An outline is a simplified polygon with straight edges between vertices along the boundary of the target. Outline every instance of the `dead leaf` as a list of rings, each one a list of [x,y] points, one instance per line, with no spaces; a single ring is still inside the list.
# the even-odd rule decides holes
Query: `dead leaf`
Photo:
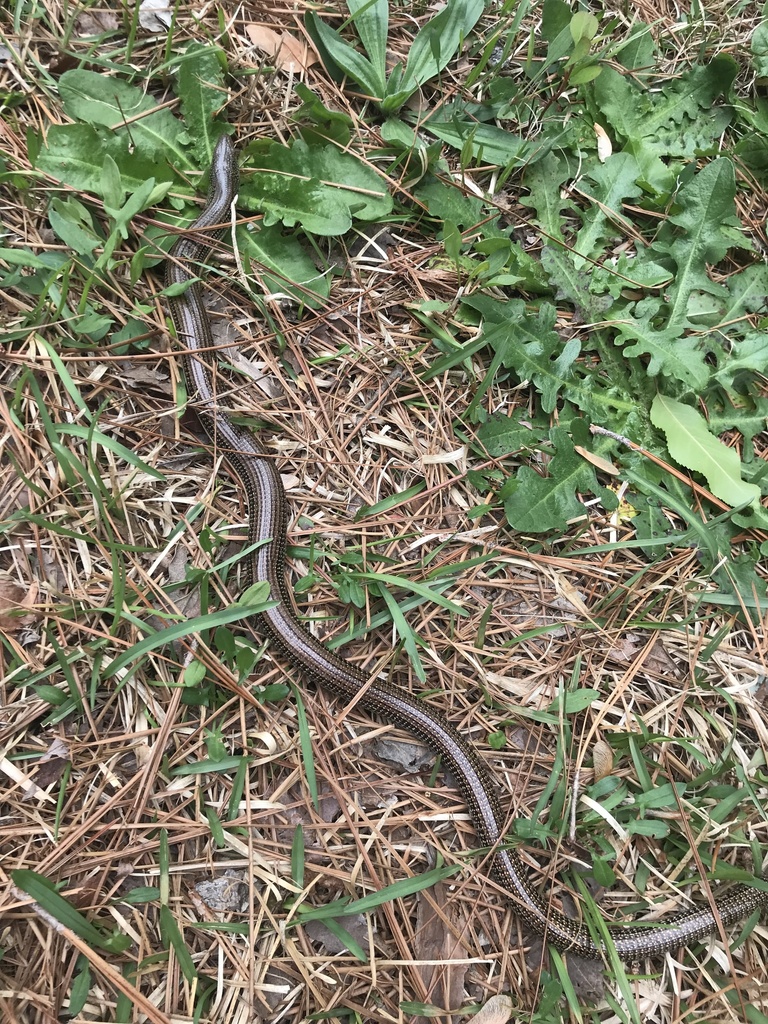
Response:
[[[581,446],[575,445],[573,449],[587,461],[603,472],[613,475],[619,475],[619,469],[610,462]]]
[[[599,161],[603,164],[612,154],[612,144],[610,139],[604,128],[599,123],[594,123],[593,127],[595,132],[597,147],[597,153]]]
[[[498,994],[492,997],[485,1003],[477,1014],[472,1017],[472,1024],[507,1024],[513,1015],[514,1005],[510,996]]]
[[[426,766],[432,765],[436,759],[432,750],[425,745],[414,741],[400,740],[394,740],[387,737],[381,737],[371,743],[372,751],[376,757],[408,772],[415,772]]]
[[[34,775],[34,783],[42,789],[47,789],[53,782],[58,782],[63,774],[65,767],[70,763],[70,747],[61,737],[55,737],[44,754],[40,757],[37,769]]]
[[[667,652],[662,641],[655,642],[652,649],[645,661],[645,667],[648,672],[656,673],[661,676],[667,675],[673,678],[679,678],[681,671],[679,665]]]
[[[306,922],[304,929],[307,935],[315,942],[322,944],[326,952],[333,955],[348,951],[347,945],[340,937],[330,930],[324,922],[320,920]],[[364,949],[370,940],[367,916],[361,914],[335,919],[336,924],[342,928]]]
[[[639,637],[635,634],[627,634],[619,638],[611,645],[610,652],[612,659],[620,663],[626,663],[633,659],[637,654],[639,647]]]
[[[275,377],[266,375],[264,371],[266,364],[262,361],[250,360],[243,355],[238,346],[228,346],[222,350],[227,359],[243,374],[255,382],[264,394],[270,398],[277,398],[281,396],[283,391]]]
[[[121,24],[119,16],[114,12],[107,10],[80,12],[74,22],[74,36],[81,38],[88,36],[100,35],[108,32],[119,31]]]
[[[44,754],[40,757],[40,764],[52,759],[61,759],[70,760],[70,748],[68,743],[62,738],[57,736],[52,741]]]
[[[288,32],[278,32],[264,25],[247,25],[246,33],[256,48],[272,58],[277,69],[295,73],[306,70],[318,61],[318,56],[312,47],[306,42],[297,38]]]
[[[426,961],[419,969],[423,979],[429,1003],[449,1011],[456,1010],[463,1004],[465,996],[465,977],[469,967],[465,960],[466,954],[460,940],[461,928],[457,926],[457,903],[451,900],[445,883],[438,883],[430,890],[419,894],[414,954],[416,960]]]
[[[0,774],[5,775],[17,786],[23,791],[23,800],[35,799],[39,801],[55,802],[54,798],[45,792],[11,761],[5,757],[0,757]]]
[[[302,985],[297,985],[295,978],[274,965],[269,965],[264,980],[257,988],[256,993],[257,997],[268,1007],[272,1014],[290,1004],[290,996],[301,990]]]
[[[612,747],[604,740],[598,739],[593,748],[593,764],[595,776],[595,782],[599,781],[612,773],[614,761]]]
[[[136,384],[140,384],[157,385],[164,394],[168,390],[167,385],[169,378],[168,374],[155,368],[140,364],[140,365],[128,367],[121,370],[121,376],[124,381]]]
[[[139,24],[143,30],[153,33],[166,32],[173,20],[172,3],[168,0],[142,0],[139,10]]]
[[[559,595],[573,608],[588,620],[590,617],[589,611],[580,593],[570,582],[564,574],[558,573],[554,573],[552,578]]]
[[[32,610],[37,598],[37,588],[34,584],[28,589],[16,582],[8,578],[0,578],[0,629],[9,632],[17,632],[21,627],[31,625],[35,620],[40,618],[40,611]]]

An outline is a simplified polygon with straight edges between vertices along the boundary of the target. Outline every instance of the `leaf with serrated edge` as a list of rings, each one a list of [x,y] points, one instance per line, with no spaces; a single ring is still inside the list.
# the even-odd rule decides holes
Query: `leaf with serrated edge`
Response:
[[[601,247],[600,243],[618,233],[612,223],[626,221],[621,211],[623,202],[628,199],[634,199],[641,195],[641,188],[636,184],[641,172],[634,157],[627,153],[617,153],[604,163],[592,169],[589,175],[590,183],[583,183],[580,190],[594,204],[585,212],[583,226],[578,234],[574,248],[574,264],[578,267],[583,266],[586,261],[583,257],[599,254]]]
[[[724,157],[708,165],[693,178],[679,194],[684,208],[678,213],[670,217],[670,221],[684,231],[672,244],[670,252],[677,265],[677,274],[670,289],[673,299],[669,317],[669,325],[682,325],[686,320],[691,293],[697,290],[708,292],[717,288],[707,274],[706,263],[715,263],[721,260],[733,243],[723,231],[722,226],[725,220],[734,214],[735,174],[732,162]]]
[[[704,476],[712,493],[732,506],[759,501],[760,491],[758,487],[741,479],[741,465],[737,452],[723,443],[710,432],[703,416],[694,408],[662,395],[657,395],[651,406],[651,422],[665,433],[669,453],[679,464]]]
[[[618,341],[632,339],[635,343],[624,348],[624,354],[629,357],[649,354],[648,375],[655,376],[662,373],[668,377],[681,381],[697,391],[701,391],[707,383],[710,373],[701,351],[701,340],[696,337],[680,337],[674,328],[656,330],[651,327],[647,319],[642,320],[629,320],[618,325],[620,337]]]
[[[326,236],[342,234],[349,230],[353,218],[368,221],[384,218],[392,209],[392,200],[382,178],[351,153],[341,153],[332,145],[320,146],[297,139],[291,147],[274,143],[266,150],[255,150],[252,159],[257,168],[240,190],[240,203],[247,208],[255,207],[264,211],[264,223],[268,227],[280,220],[289,228],[298,223],[312,233]]]
[[[606,507],[615,507],[615,497],[612,492],[599,486],[592,467],[574,452],[573,443],[564,428],[556,427],[550,434],[558,452],[548,465],[549,477],[543,477],[528,466],[522,466],[516,474],[517,488],[505,503],[505,512],[512,528],[522,532],[536,533],[565,529],[569,521],[587,516],[586,509],[577,496],[577,491],[598,494]]]

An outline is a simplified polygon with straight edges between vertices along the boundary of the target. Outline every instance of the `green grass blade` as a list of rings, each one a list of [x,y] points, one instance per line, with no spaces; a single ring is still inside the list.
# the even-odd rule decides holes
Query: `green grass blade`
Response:
[[[105,679],[110,678],[127,666],[132,664],[134,669],[140,658],[152,651],[167,645],[175,641],[219,626],[246,619],[276,605],[272,602],[262,600],[251,604],[243,605],[239,603],[228,608],[180,622],[174,624],[145,637],[120,655],[104,668],[102,675]],[[142,622],[141,627],[145,629],[150,628]]]

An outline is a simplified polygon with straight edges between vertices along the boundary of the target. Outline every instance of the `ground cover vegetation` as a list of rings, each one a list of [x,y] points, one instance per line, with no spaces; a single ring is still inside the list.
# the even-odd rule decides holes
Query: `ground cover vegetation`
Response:
[[[768,107],[768,11],[751,3],[626,5],[449,1],[444,7],[356,0],[322,5],[121,5],[15,0],[0,12],[2,378],[0,824],[0,1008],[9,1021],[458,1020],[700,1021],[765,1019],[765,922],[754,918],[653,965],[579,963],[528,934],[488,877],[464,806],[432,755],[367,715],[303,686],[253,628],[268,593],[245,579],[245,511],[238,481],[203,436],[179,369],[161,268],[165,254],[199,208],[215,139],[233,128],[242,169],[236,221],[204,271],[217,350],[209,353],[220,399],[279,462],[292,511],[289,546],[299,607],[320,636],[363,668],[419,692],[476,743],[493,767],[533,881],[572,914],[593,922],[682,909],[732,881],[760,877],[768,841],[765,701],[766,511]]]

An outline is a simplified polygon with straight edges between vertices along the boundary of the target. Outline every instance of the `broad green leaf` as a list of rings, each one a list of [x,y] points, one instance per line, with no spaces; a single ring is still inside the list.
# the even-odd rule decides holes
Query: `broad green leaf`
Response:
[[[575,521],[586,516],[586,509],[575,494],[580,485],[584,463],[575,454],[567,463],[562,460],[550,466],[550,476],[544,477],[527,466],[520,467],[515,476],[516,488],[514,494],[504,502],[505,513],[512,529],[522,533],[542,533],[552,531],[566,531],[569,521]]]
[[[718,263],[732,245],[732,241],[723,231],[723,223],[735,215],[735,176],[733,164],[729,159],[721,158],[710,163],[691,180],[679,194],[682,210],[670,216],[670,222],[682,230],[668,250],[677,265],[677,273],[670,289],[673,299],[669,315],[669,325],[682,325],[688,317],[688,304],[692,293],[696,291],[710,292],[721,297],[723,289],[712,281],[707,272],[707,264]]]
[[[226,58],[223,50],[208,43],[191,41],[182,53],[174,57],[174,65],[178,70],[177,90],[187,131],[185,138],[190,140],[199,165],[208,165],[218,139],[224,130],[222,122],[215,119],[222,106],[222,93],[225,89]]]
[[[353,121],[349,116],[339,111],[332,110],[325,106],[320,98],[314,93],[302,82],[297,82],[294,87],[295,94],[304,102],[295,116],[301,123],[308,119],[320,129],[319,133],[328,141],[333,141],[343,148],[347,145],[352,134]],[[302,127],[302,134],[314,130]]]
[[[761,489],[744,481],[741,475],[741,465],[737,452],[712,435],[703,416],[694,408],[662,395],[657,395],[652,404],[650,414],[652,422],[665,433],[670,454],[677,463],[704,476],[712,493],[730,505],[735,506],[750,502],[759,502]]]
[[[553,329],[557,313],[555,307],[547,303],[543,303],[537,316],[524,314],[517,320],[498,325],[488,333],[488,342],[501,351],[504,365],[513,366],[520,380],[532,380],[541,396],[542,408],[546,413],[554,410],[559,392],[573,379],[572,367],[580,351],[580,342],[574,337],[564,345],[561,338]]]
[[[655,809],[678,808],[678,801],[685,797],[687,785],[682,783],[665,783],[639,793],[635,797],[635,805],[643,811]]]
[[[541,32],[543,39],[550,43],[566,31],[570,36],[570,25],[572,18],[571,6],[562,0],[545,0],[541,5]]]
[[[751,44],[754,68],[758,76],[762,78],[768,77],[768,21],[765,20],[756,26],[752,35]]]
[[[570,76],[570,86],[583,85],[596,79],[601,74],[603,69],[601,64],[593,63],[586,66],[577,68]]]
[[[592,275],[584,267],[576,266],[576,260],[567,247],[545,243],[541,252],[541,263],[548,275],[551,284],[555,289],[559,299],[567,299],[575,308],[582,321],[598,323],[611,318],[609,314],[611,303],[609,296],[594,294],[591,287]]]
[[[659,192],[667,192],[673,189],[681,160],[694,160],[699,152],[706,151],[724,130],[731,116],[728,108],[715,106],[715,99],[728,91],[737,69],[736,61],[722,54],[704,66],[693,66],[666,83],[660,90],[649,90],[631,77],[605,65],[594,86],[595,99],[614,135],[626,141],[626,148],[631,151],[642,168],[645,181]]]
[[[560,694],[550,703],[547,710],[554,714],[578,714],[601,698],[600,691],[589,688],[585,688],[572,691],[567,691]]]
[[[117,204],[113,206],[109,200],[105,198],[104,209],[113,222],[112,230],[113,246],[120,238],[124,240],[129,237],[131,222],[136,215],[155,203],[164,196],[168,188],[168,183],[162,183],[158,192],[154,179],[150,178],[136,190],[128,194],[123,203],[121,196]],[[119,182],[119,170],[115,167],[115,181]],[[105,160],[105,170],[112,160],[108,156]]]
[[[636,77],[642,79],[654,65],[656,58],[656,50],[651,30],[649,26],[641,22],[637,22],[627,40],[619,43],[616,55],[623,67],[633,71]]]
[[[308,252],[295,235],[284,232],[280,225],[265,226],[262,222],[252,230],[238,229],[238,247],[242,257],[255,263],[253,273],[257,278],[260,290],[267,294],[287,294],[293,296],[297,302],[313,309],[322,308],[331,291],[328,275],[321,272]]]
[[[190,166],[188,151],[184,145],[185,130],[182,122],[166,107],[160,108],[154,98],[144,89],[129,83],[124,79],[84,69],[75,69],[64,73],[58,84],[65,109],[73,121],[108,129],[130,142],[133,148],[140,151],[142,160],[167,160],[172,152],[171,161],[182,167]]]
[[[523,137],[493,125],[455,119],[451,121],[428,120],[421,127],[454,148],[460,150],[469,145],[473,159],[505,168],[524,165],[530,158],[533,151],[533,145]]]
[[[759,262],[748,266],[734,274],[729,276],[727,282],[728,296],[722,319],[724,329],[741,319],[746,312],[753,312],[759,310],[764,306],[768,290],[768,267],[765,263]]]
[[[768,585],[763,577],[755,572],[755,556],[747,552],[740,555],[734,555],[722,560],[713,577],[719,585],[719,593],[706,593],[706,601],[725,606],[736,612],[750,609],[758,612],[752,618],[756,626],[765,621],[765,616],[768,611]],[[748,517],[734,513],[733,518],[736,523],[749,529],[759,528],[765,530],[768,525],[768,517],[760,514],[763,510],[761,506],[756,517],[750,522]]]
[[[65,260],[59,255],[56,262],[52,265],[49,259],[50,254],[45,254],[39,255],[31,252],[31,250],[20,248],[0,248],[0,259],[12,265],[43,270],[51,270],[56,269],[62,265]]]
[[[552,429],[552,439],[557,451],[547,467],[547,476],[543,476],[526,465],[518,470],[515,478],[516,488],[504,505],[509,523],[514,529],[524,533],[538,533],[566,530],[570,521],[586,518],[587,512],[577,492],[597,494],[601,499],[604,507],[611,510],[617,506],[614,493],[599,486],[592,466],[575,452],[572,442],[562,427]]]
[[[635,835],[644,836],[660,839],[665,837],[669,834],[670,828],[668,823],[663,821],[651,819],[637,819],[623,823],[627,834],[631,836]]]
[[[347,0],[347,5],[352,17],[352,22],[369,57],[379,81],[384,82],[386,78],[386,56],[389,21],[389,0]]]
[[[79,1017],[86,1003],[91,986],[92,978],[88,961],[84,954],[80,954],[77,960],[77,970],[70,989],[68,1011],[74,1018]]]
[[[710,370],[705,361],[701,339],[693,336],[681,337],[680,331],[673,326],[656,329],[652,326],[649,317],[637,320],[627,317],[625,321],[618,324],[619,342],[632,341],[632,345],[625,345],[623,350],[626,357],[649,356],[648,373],[652,376],[662,375],[681,382],[698,392],[704,388],[710,376]]]
[[[606,379],[597,380],[579,360],[581,342],[575,337],[565,342],[554,329],[557,311],[550,303],[541,303],[538,313],[528,313],[521,299],[496,304],[499,315],[492,315],[488,303],[484,304],[488,324],[473,345],[483,342],[494,348],[505,366],[512,367],[521,382],[530,381],[534,383],[541,397],[541,406],[545,412],[553,412],[560,396],[573,403],[586,415],[600,422],[619,411],[628,414],[634,407],[629,395],[623,394]],[[467,298],[467,304],[476,305],[475,298]]]
[[[570,30],[570,16],[566,25],[559,34],[549,41],[544,62],[540,69],[540,73],[549,69],[558,64],[562,65],[564,58],[568,57],[572,52],[574,47],[573,39]],[[546,5],[550,0],[545,0]]]
[[[484,9],[484,0],[449,0],[444,8],[423,27],[416,36],[410,48],[403,77],[397,89],[393,89],[389,83],[382,109],[388,111],[396,110],[415,91],[443,70],[458,51],[463,41],[478,21]]]
[[[745,334],[743,338],[730,340],[727,344],[723,341],[723,346],[717,353],[718,369],[713,376],[725,387],[732,389],[737,378],[752,379],[755,372],[764,374],[768,365],[768,334],[756,331]]]
[[[576,211],[576,206],[572,200],[563,197],[561,186],[567,179],[570,173],[567,163],[554,153],[548,153],[531,167],[526,179],[529,195],[520,199],[521,205],[534,210],[536,214],[535,222],[541,227],[550,243],[563,240],[564,212]]]
[[[245,207],[263,210],[265,227],[281,221],[288,227],[299,224],[308,231],[321,235],[337,235],[346,233],[351,226],[353,217],[368,221],[385,217],[392,210],[392,200],[381,177],[351,154],[339,152],[335,146],[310,145],[298,138],[290,148],[274,143],[265,152],[255,149],[253,161],[257,169],[241,187],[240,202]]]
[[[596,97],[613,130],[630,139],[652,139],[655,150],[670,155],[693,156],[693,147],[700,144],[703,132],[716,133],[719,127],[717,119],[712,116],[712,108],[716,99],[730,88],[737,69],[735,61],[729,56],[722,54],[706,65],[694,65],[666,83],[660,91],[652,92],[635,85],[631,77],[607,67],[595,86]],[[682,125],[692,128],[687,138],[680,130]]]
[[[128,83],[123,79],[83,69],[64,72],[58,85],[67,112],[79,125],[65,126],[71,128],[88,126],[109,129],[109,133],[121,138],[130,145],[130,156],[144,162],[151,160],[166,165],[166,178],[173,177],[169,169],[171,164],[182,169],[195,167],[184,125],[167,107],[159,107],[154,98],[143,89]],[[45,144],[50,147],[50,130]],[[106,139],[107,131],[100,136]]]
[[[105,158],[110,157],[119,169],[122,186],[129,193],[137,192],[151,177],[157,182],[169,182],[175,178],[171,163],[177,155],[182,166],[189,166],[189,159],[180,148],[165,149],[165,155],[153,158],[150,151],[132,147],[129,137],[125,132],[119,134],[96,130],[87,124],[53,125],[47,130],[45,146],[41,147],[36,166],[52,177],[76,190],[103,195],[106,184],[103,173]]]
[[[738,408],[730,404],[721,410],[710,410],[709,422],[712,432],[717,435],[734,428],[740,431],[745,440],[745,445],[752,449],[751,443],[755,436],[763,433],[768,425],[768,399],[756,398],[744,403],[744,408]]]
[[[66,247],[90,261],[96,249],[104,244],[103,235],[95,229],[89,211],[77,200],[71,198],[64,201],[53,198],[48,207],[48,220],[53,231]]]
[[[498,415],[490,418],[478,427],[477,436],[486,451],[493,457],[502,457],[537,445],[540,440],[540,434],[527,422],[522,423],[513,418],[503,415]]]
[[[306,15],[308,26],[339,68],[364,90],[372,99],[379,100],[383,97],[386,86],[385,79],[371,61],[352,46],[312,11]]]
[[[574,43],[578,43],[584,39],[592,41],[597,33],[599,25],[597,18],[592,14],[584,11],[575,13],[570,22],[569,27]]]
[[[711,371],[705,361],[706,350],[702,339],[686,333],[700,326],[691,319],[699,319],[703,309],[710,309],[717,321],[725,303],[726,289],[712,281],[707,265],[721,260],[734,241],[722,228],[734,215],[735,178],[731,160],[719,159],[708,165],[691,179],[678,194],[679,210],[670,216],[667,235],[675,231],[671,242],[659,237],[652,248],[673,259],[676,265],[676,272],[668,291],[669,301],[651,300],[638,304],[634,316],[616,316],[620,343],[629,339],[634,342],[623,349],[627,356],[650,355],[648,371],[651,375],[661,374],[684,383],[691,389],[700,392],[709,380]],[[701,299],[706,296],[710,305],[704,306]]]
[[[622,211],[622,203],[628,199],[635,199],[643,192],[636,182],[641,172],[634,157],[627,153],[617,153],[592,169],[588,176],[588,180],[580,185],[580,190],[593,204],[583,212],[583,225],[576,238],[574,253],[587,257],[599,254],[606,240],[624,232],[628,222]],[[575,256],[574,263],[577,267],[583,266],[586,261]]]
[[[615,299],[619,299],[627,288],[637,291],[658,290],[669,284],[673,275],[671,270],[651,258],[647,249],[638,242],[635,247],[636,252],[620,254],[617,260],[592,268],[589,274],[589,287],[592,292],[601,296],[608,293]]]
[[[416,198],[425,205],[431,215],[445,221],[450,221],[459,226],[465,228],[478,224],[483,218],[483,203],[478,197],[464,195],[459,189],[447,187],[443,182],[434,179],[424,183],[420,183],[414,191]]]

